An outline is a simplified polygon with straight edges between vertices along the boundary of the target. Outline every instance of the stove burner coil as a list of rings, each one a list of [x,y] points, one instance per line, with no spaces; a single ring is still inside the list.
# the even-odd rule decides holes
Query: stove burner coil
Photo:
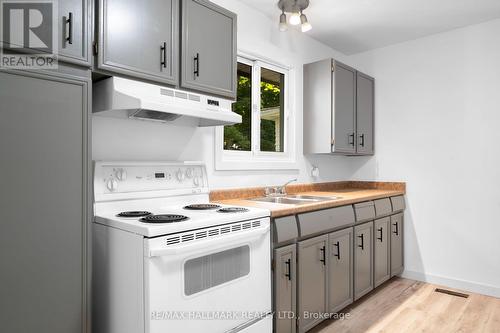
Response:
[[[127,211],[117,214],[118,217],[141,217],[149,215],[153,214],[152,213],[147,211]]]
[[[249,211],[249,209],[240,207],[229,207],[225,208],[222,208],[217,210],[217,212],[224,213],[234,213],[245,212]]]
[[[184,207],[184,209],[193,210],[210,210],[219,208],[222,206],[215,204],[192,204]]]
[[[179,222],[184,221],[188,219],[188,217],[183,215],[165,214],[161,214],[157,215],[149,215],[140,219],[141,222],[150,223],[168,223]]]

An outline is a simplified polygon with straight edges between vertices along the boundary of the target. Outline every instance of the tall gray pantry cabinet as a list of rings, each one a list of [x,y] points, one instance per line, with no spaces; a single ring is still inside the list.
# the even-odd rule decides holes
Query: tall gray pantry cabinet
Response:
[[[89,332],[89,244],[90,204],[89,111],[91,87],[90,71],[59,64],[59,71],[12,71],[0,70],[0,104],[2,121],[0,122],[1,192],[2,229],[0,233],[0,327],[2,332],[51,333],[66,333]]]

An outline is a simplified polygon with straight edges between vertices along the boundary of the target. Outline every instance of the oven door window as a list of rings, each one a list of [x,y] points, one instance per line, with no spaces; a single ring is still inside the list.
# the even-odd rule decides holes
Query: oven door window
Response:
[[[247,275],[250,273],[250,249],[248,245],[230,249],[204,256],[191,259],[185,262],[184,267],[184,292],[186,296],[190,296]]]

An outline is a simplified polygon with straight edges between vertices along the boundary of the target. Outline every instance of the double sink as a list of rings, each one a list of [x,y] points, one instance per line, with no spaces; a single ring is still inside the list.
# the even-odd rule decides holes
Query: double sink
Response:
[[[333,196],[322,196],[300,195],[285,195],[283,196],[273,196],[254,198],[249,200],[253,201],[273,203],[284,204],[297,205],[301,205],[314,203],[341,199],[341,197]]]

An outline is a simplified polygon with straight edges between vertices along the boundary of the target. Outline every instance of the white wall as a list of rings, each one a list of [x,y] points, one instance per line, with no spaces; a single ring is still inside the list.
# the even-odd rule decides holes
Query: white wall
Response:
[[[127,120],[123,120],[100,117],[93,117],[93,159],[132,160],[201,160],[206,162],[211,188],[269,185],[282,183],[297,176],[301,182],[336,180],[348,179],[351,174],[349,158],[343,157],[321,156],[306,158],[302,155],[302,64],[332,56],[343,60],[343,55],[295,30],[284,33],[279,32],[277,23],[255,10],[237,1],[231,0],[215,0],[218,4],[238,14],[238,49],[265,57],[294,68],[295,82],[290,94],[293,98],[294,110],[296,114],[296,143],[299,169],[283,171],[234,171],[226,172],[214,170],[214,128],[194,128]],[[311,163],[320,166],[320,177],[314,180],[310,177]]]
[[[485,23],[384,48],[354,56],[351,60],[376,78],[376,151],[375,157],[357,159],[352,165],[355,170],[354,177],[360,179],[407,180],[407,203],[405,246],[406,275],[448,285],[500,296],[500,150],[497,146],[500,142],[500,19]]]

